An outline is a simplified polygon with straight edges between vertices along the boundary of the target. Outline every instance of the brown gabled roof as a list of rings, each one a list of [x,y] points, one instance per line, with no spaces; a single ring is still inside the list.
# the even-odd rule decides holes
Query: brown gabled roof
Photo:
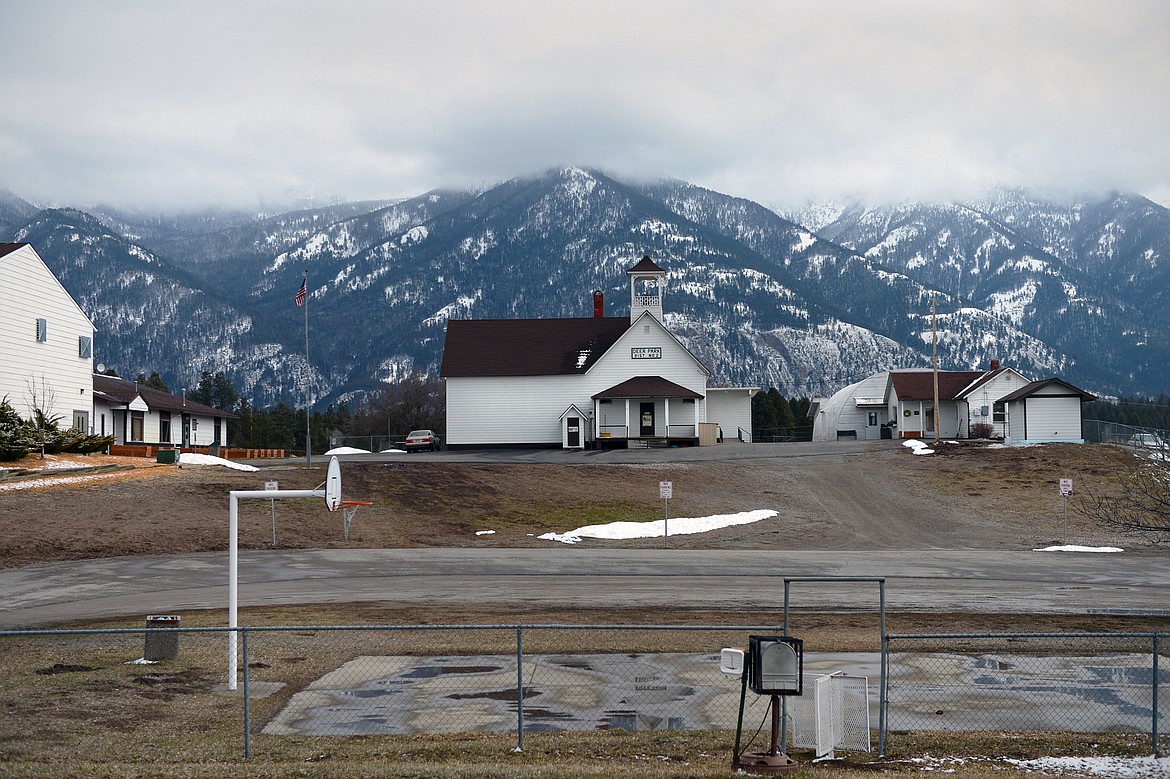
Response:
[[[203,404],[188,400],[117,377],[95,374],[93,378],[93,391],[96,396],[115,403],[128,404],[139,396],[151,411],[166,411],[201,414],[206,416],[235,417],[232,413]]]
[[[1034,395],[1041,389],[1054,384],[1066,388],[1068,395],[1074,395],[1079,396],[1082,402],[1089,402],[1097,400],[1096,396],[1086,391],[1080,389],[1058,378],[1054,377],[1044,380],[1034,381],[1001,398],[999,402],[1011,402]]]
[[[922,371],[913,371],[891,372],[890,377],[899,400],[913,400],[934,401],[934,372],[927,370]],[[984,371],[938,371],[939,400],[954,400],[958,394],[983,375]]]
[[[627,271],[627,274],[630,275],[642,272],[656,272],[665,273],[665,270],[651,260],[650,256],[644,256],[640,261]]]
[[[447,377],[567,375],[584,373],[631,327],[630,320],[624,317],[596,318],[495,320],[448,320],[440,376]]]
[[[0,242],[0,258],[28,244],[21,242],[17,243],[7,242]]]
[[[963,394],[968,394],[1010,369],[1006,367],[1002,367],[987,372],[963,389]]]
[[[593,399],[645,398],[649,397],[662,398],[682,398],[701,399],[702,395],[680,385],[658,376],[638,376],[627,380],[592,396]]]

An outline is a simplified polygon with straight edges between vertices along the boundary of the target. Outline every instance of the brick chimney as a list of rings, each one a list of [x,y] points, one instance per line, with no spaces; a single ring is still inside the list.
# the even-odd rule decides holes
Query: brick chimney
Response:
[[[1000,361],[997,359],[991,359],[990,364],[990,370],[994,372],[995,371],[999,370],[1000,366]]]
[[[593,314],[594,318],[604,318],[604,295],[602,290],[594,290],[592,294],[593,298]]]

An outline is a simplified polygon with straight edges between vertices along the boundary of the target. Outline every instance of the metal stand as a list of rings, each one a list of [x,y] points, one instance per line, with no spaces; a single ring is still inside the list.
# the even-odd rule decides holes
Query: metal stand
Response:
[[[780,696],[775,695],[771,697],[771,743],[768,752],[739,754],[732,767],[750,774],[767,775],[778,775],[796,771],[799,765],[796,761],[780,751],[779,745],[780,733]]]

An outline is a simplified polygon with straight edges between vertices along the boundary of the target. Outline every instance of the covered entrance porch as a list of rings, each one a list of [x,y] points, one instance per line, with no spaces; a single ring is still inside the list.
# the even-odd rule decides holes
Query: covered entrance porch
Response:
[[[632,378],[592,396],[593,406],[594,437],[599,448],[636,448],[699,445],[698,425],[702,416],[703,395],[658,376],[642,376]]]

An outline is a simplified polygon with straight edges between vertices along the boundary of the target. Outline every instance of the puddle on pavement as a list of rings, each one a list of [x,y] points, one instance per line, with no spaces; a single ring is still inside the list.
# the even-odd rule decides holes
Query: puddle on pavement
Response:
[[[1045,729],[1096,732],[1149,729],[1152,657],[1140,654],[1066,658],[1009,654],[899,653],[890,661],[890,729]],[[361,656],[333,670],[296,694],[262,731],[274,735],[348,735],[434,733],[472,731],[514,732],[517,726],[516,656],[493,656]],[[674,729],[734,729],[737,721],[741,681],[720,674],[718,653],[689,654],[578,654],[524,656],[523,717],[526,732]],[[876,653],[805,654],[806,698],[814,676],[838,671],[869,678],[870,721],[876,724],[880,658]],[[759,722],[767,710],[768,698],[748,692],[743,722]],[[1170,669],[1159,672],[1159,684],[1170,687]]]

